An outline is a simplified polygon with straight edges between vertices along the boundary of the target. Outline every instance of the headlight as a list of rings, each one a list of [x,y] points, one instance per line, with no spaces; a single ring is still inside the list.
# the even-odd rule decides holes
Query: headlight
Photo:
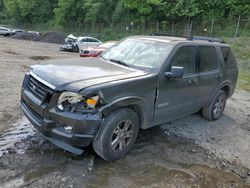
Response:
[[[63,92],[60,96],[57,102],[57,107],[62,111],[77,112],[81,112],[85,109],[94,109],[96,106],[98,102],[99,98],[100,97],[96,95],[92,97],[87,98],[77,93],[69,92]]]

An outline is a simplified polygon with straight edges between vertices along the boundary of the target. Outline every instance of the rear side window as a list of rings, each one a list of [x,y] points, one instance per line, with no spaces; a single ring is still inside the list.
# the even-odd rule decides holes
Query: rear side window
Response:
[[[98,42],[98,41],[94,39],[88,38],[88,42]]]
[[[85,38],[80,41],[82,42],[88,42],[88,40],[89,39]]]
[[[218,66],[218,62],[216,50],[214,47],[208,46],[200,46],[198,47],[199,59],[199,72],[205,72],[215,70]]]
[[[236,61],[234,56],[230,47],[221,47],[221,50],[225,64],[227,68],[236,68],[237,64],[236,66]]]
[[[196,55],[195,48],[196,47],[190,46],[184,46],[186,47],[182,47],[177,51],[172,59],[171,64],[171,66],[177,66],[184,67],[184,74],[191,74],[196,72],[196,58],[195,53]]]

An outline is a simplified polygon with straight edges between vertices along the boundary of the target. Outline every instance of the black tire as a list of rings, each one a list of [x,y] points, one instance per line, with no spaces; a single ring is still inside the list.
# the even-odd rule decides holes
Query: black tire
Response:
[[[217,120],[222,116],[226,103],[227,97],[225,91],[221,90],[219,90],[216,94],[213,99],[208,106],[204,107],[202,110],[202,116],[207,119],[211,121],[213,120]]]
[[[73,44],[73,52],[74,52],[78,53],[79,51],[79,47],[76,45],[75,47]]]
[[[139,122],[138,115],[131,109],[127,108],[123,108],[110,113],[107,117],[105,117],[100,131],[98,135],[94,139],[93,143],[93,147],[95,151],[99,156],[108,161],[114,161],[122,158],[130,151],[134,144],[136,140],[139,130]],[[129,138],[124,138],[129,136]],[[126,131],[126,127],[128,127]],[[117,143],[118,141],[118,145],[116,145]]]

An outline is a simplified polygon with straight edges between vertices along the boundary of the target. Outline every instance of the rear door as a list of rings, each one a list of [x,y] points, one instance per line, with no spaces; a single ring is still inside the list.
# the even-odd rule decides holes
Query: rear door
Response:
[[[218,87],[222,80],[222,73],[220,68],[219,59],[219,55],[217,49],[213,46],[204,46],[200,45],[199,47],[198,45],[198,71],[200,83],[199,84],[199,97],[203,104],[208,102],[208,101],[217,87]]]
[[[97,46],[101,43],[99,41],[95,39],[89,38],[88,41],[89,46]]]
[[[158,94],[155,107],[155,124],[159,124],[170,120],[179,118],[191,113],[197,110],[197,101],[198,89],[199,81],[197,71],[197,64],[196,47],[192,45],[185,45],[187,46],[182,46],[176,49],[172,58],[170,58],[170,62],[168,62],[167,69],[162,72],[159,79]],[[172,66],[179,66],[184,67],[184,74],[183,78],[173,79],[169,79],[164,77],[164,72],[170,71]]]

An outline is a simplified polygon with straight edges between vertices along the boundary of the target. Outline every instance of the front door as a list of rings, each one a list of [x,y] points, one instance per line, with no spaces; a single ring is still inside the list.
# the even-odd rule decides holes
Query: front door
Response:
[[[197,100],[198,91],[199,79],[197,72],[197,64],[196,47],[191,45],[187,45],[178,48],[174,53],[173,57],[172,57],[168,66],[165,72],[169,71],[172,66],[179,66],[184,68],[184,74],[183,78],[176,78],[178,79],[170,78],[166,78],[163,71],[159,78],[158,95],[156,100],[154,122],[155,124],[159,124],[164,122],[182,117],[186,115],[194,112],[198,109]]]

